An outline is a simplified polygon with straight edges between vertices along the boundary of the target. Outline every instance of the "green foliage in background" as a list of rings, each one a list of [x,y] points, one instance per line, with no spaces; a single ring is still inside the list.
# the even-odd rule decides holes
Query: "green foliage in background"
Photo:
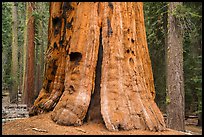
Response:
[[[35,18],[35,43],[36,47],[43,46],[44,50],[45,49],[47,48],[48,38],[48,28],[49,12],[49,3],[47,2],[36,2],[35,4],[35,8],[36,6],[34,13],[33,11],[33,15]],[[42,25],[42,29],[40,30],[38,28],[39,25]],[[42,35],[38,35],[39,33],[39,31],[43,32],[42,33]],[[37,52],[37,56],[38,54],[40,52]],[[39,48],[36,49],[39,50]]]
[[[166,104],[165,95],[166,97],[166,79],[165,60],[165,48],[166,32],[166,27],[167,21],[166,23],[167,11],[167,3],[165,2],[145,2],[144,5],[144,10],[145,22],[147,38],[148,46],[149,49],[152,66],[154,79],[155,88],[156,96],[155,100],[162,112],[165,112]]]
[[[12,82],[10,74],[11,68],[11,54],[12,36],[12,30],[11,25],[12,21],[11,12],[11,3],[7,2],[2,2],[2,87],[6,89],[10,87],[11,82]]]
[[[12,3],[10,2],[2,2],[2,89],[6,89],[10,90],[11,84],[12,84],[11,67],[11,62],[12,34],[12,9],[11,7]],[[35,28],[39,23],[40,20],[42,23],[42,30],[36,30],[35,41],[36,44],[38,40],[38,42],[37,46],[39,45],[43,46],[45,50],[47,46],[48,25],[49,11],[49,3],[47,2],[36,2],[36,7],[34,8],[39,9],[37,8],[41,7],[42,11],[37,10],[34,13],[35,19]],[[23,53],[24,37],[24,33],[26,25],[26,2],[19,2],[17,3],[18,21],[18,50],[19,48],[18,54],[19,68],[20,70],[20,65],[23,65],[22,59],[19,58],[23,58]],[[36,32],[41,31],[42,31],[42,36],[37,35],[38,33]],[[21,68],[21,73],[23,70],[21,66]],[[20,77],[19,73],[18,76]],[[38,50],[37,53],[38,55]],[[43,63],[42,66],[44,65]]]
[[[178,6],[172,14],[179,19],[181,23],[179,24],[183,31],[184,36],[183,40],[184,60],[184,80],[185,100],[185,104],[186,114],[193,113],[199,113],[202,109],[202,2],[184,2],[183,4]],[[165,63],[165,42],[167,35],[167,20],[168,6],[168,2],[144,2],[144,9],[145,21],[147,37],[148,44],[152,66],[154,78],[156,94],[156,98],[155,100],[161,110],[165,113],[166,103],[170,102],[166,96],[166,81],[165,74],[166,76]]]
[[[184,69],[185,89],[186,108],[186,112],[190,110],[190,113],[197,113],[202,111],[202,2],[185,2],[182,10],[185,11],[183,15],[186,21],[186,26],[184,36]]]

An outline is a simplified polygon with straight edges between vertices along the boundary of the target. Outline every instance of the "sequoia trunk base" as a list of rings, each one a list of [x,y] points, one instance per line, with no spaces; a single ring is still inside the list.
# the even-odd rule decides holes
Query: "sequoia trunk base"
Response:
[[[150,59],[147,46],[142,3],[117,3],[107,2],[75,3],[60,2],[56,3],[51,3],[50,11],[49,30],[49,42],[47,52],[46,72],[42,90],[39,95],[30,111],[30,115],[34,115],[53,110],[51,117],[56,123],[64,125],[73,125],[77,126],[83,124],[84,120],[90,120],[101,121],[103,120],[108,130],[115,131],[122,129],[126,130],[135,129],[145,129],[153,131],[160,131],[165,129],[164,119],[159,109],[154,101],[155,93]]]

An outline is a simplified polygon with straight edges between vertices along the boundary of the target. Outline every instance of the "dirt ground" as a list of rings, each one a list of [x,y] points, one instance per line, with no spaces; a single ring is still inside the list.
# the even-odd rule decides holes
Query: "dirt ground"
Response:
[[[28,134],[33,135],[80,135],[118,135],[116,134],[123,135],[173,135],[183,135],[186,133],[168,129],[166,131],[158,132],[154,132],[138,130],[122,131],[114,132],[108,131],[103,123],[99,123],[93,122],[85,123],[81,126],[77,127],[71,126],[62,126],[55,123],[51,120],[50,115],[52,113],[46,113],[48,114],[43,114],[36,116],[28,118],[20,119],[4,123],[2,126],[2,134],[5,135],[24,135]],[[201,133],[202,135],[202,131],[201,129]]]

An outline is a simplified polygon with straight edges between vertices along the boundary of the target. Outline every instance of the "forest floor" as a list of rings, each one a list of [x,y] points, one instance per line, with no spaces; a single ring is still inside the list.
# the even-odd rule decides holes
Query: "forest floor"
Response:
[[[189,133],[187,133],[169,129],[165,130],[167,131],[157,132],[153,132],[149,131],[139,130],[122,131],[114,132],[108,131],[103,123],[97,123],[91,122],[85,123],[81,126],[76,127],[72,126],[62,126],[55,123],[51,120],[50,116],[51,112],[49,112],[49,113],[31,117],[27,118],[19,119],[7,122],[2,124],[2,134],[5,135],[33,135],[84,135],[183,135],[187,134],[188,135]],[[193,131],[194,132],[189,132],[192,134],[202,135],[202,128],[200,128],[193,126],[188,126],[185,128],[189,131]]]

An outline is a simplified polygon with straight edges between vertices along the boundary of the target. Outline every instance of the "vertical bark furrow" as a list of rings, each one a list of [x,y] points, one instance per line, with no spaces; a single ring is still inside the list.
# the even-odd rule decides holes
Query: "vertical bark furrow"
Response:
[[[112,123],[112,116],[111,112],[110,107],[108,107],[110,103],[110,96],[107,96],[107,94],[111,89],[106,88],[109,86],[108,80],[113,80],[118,77],[116,76],[118,75],[112,75],[112,77],[109,77],[108,68],[110,67],[110,63],[108,63],[108,61],[109,59],[111,63],[112,58],[111,58],[112,46],[109,45],[109,39],[107,38],[108,32],[108,27],[107,22],[102,21],[102,33],[103,41],[102,39],[103,51],[103,61],[102,70],[101,87],[101,111],[103,119],[107,128],[110,129],[114,130],[116,129]],[[101,4],[103,7],[104,8],[102,12],[103,15],[102,20],[106,20],[108,17],[108,8],[105,4],[107,3],[101,3]],[[113,70],[112,69],[111,73],[115,73],[117,71]],[[116,97],[116,96],[113,92],[112,97]],[[113,88],[118,85],[116,83]],[[107,51],[107,47],[108,45],[109,49]],[[112,105],[114,103],[113,101]],[[117,90],[116,93],[117,95]]]
[[[87,115],[85,120],[88,121],[93,121],[102,122],[101,109],[100,100],[101,102],[100,95],[100,90],[101,90],[100,86],[101,82],[101,71],[103,55],[102,37],[102,28],[100,28],[99,42],[98,55],[97,63],[94,75],[94,78],[95,80],[93,84],[94,86],[92,93],[90,104],[88,110]]]

